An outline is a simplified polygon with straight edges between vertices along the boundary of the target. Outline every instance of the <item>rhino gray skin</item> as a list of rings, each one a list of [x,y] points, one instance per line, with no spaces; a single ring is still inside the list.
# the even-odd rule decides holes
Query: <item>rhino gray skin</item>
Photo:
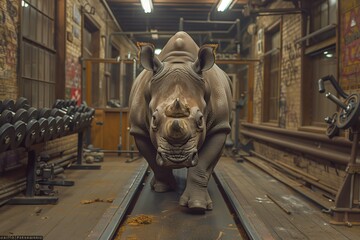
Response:
[[[221,155],[226,137],[230,130],[231,92],[228,76],[215,64],[215,45],[205,45],[200,48],[186,32],[178,32],[167,43],[158,57],[154,55],[154,45],[143,43],[139,44],[140,50],[140,63],[145,68],[138,76],[134,82],[130,95],[130,122],[131,126],[130,133],[134,136],[137,147],[149,164],[154,173],[154,177],[151,184],[155,192],[165,192],[176,188],[176,182],[171,169],[187,167],[188,170],[185,189],[179,201],[180,205],[199,210],[212,210],[212,202],[207,189],[209,179]]]

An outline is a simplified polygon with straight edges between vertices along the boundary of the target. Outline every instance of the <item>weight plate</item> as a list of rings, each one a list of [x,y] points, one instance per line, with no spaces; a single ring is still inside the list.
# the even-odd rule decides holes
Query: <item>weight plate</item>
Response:
[[[24,140],[26,133],[26,123],[22,121],[17,121],[14,125],[15,131],[15,135],[14,140],[11,145],[11,149],[15,149],[19,147],[22,143]]]
[[[336,123],[337,127],[341,129],[346,129],[357,123],[359,118],[360,110],[359,94],[351,94],[344,102],[347,107],[347,109],[343,109],[341,108],[338,114],[338,115]]]
[[[14,123],[18,121],[22,121],[26,123],[29,121],[29,116],[28,111],[22,108],[18,109],[12,119],[12,123]]]
[[[75,106],[74,107],[77,105],[77,101],[74,99],[72,99],[71,102],[71,106]]]
[[[338,115],[337,113],[334,113],[331,118],[332,120],[332,121],[328,126],[327,131],[326,129],[326,134],[330,139],[339,134],[339,129],[336,124],[337,119]]]
[[[66,111],[66,114],[71,115],[73,115],[75,112],[75,107],[73,106],[69,106]]]
[[[35,143],[37,138],[38,138],[39,130],[40,130],[39,126],[39,122],[37,120],[33,119],[27,123],[26,130],[26,135],[24,141],[24,147],[28,148],[29,147]]]
[[[9,110],[14,111],[15,107],[15,105],[14,100],[10,99],[5,99],[2,103],[2,107],[1,112],[6,109]]]
[[[67,108],[71,105],[71,100],[67,99],[69,100],[64,100],[64,107]]]
[[[60,137],[62,133],[63,131],[64,133],[64,121],[62,117],[57,116],[55,119],[56,121],[56,137]]]
[[[16,111],[21,108],[28,109],[30,106],[29,102],[26,98],[22,97],[18,98],[16,102],[14,108],[15,106],[14,111]]]
[[[81,130],[85,127],[86,121],[86,114],[84,113],[80,113],[80,119],[79,126],[79,130]]]
[[[71,119],[70,116],[66,115],[63,116],[64,126],[64,130],[62,136],[63,136],[68,132],[70,131],[70,123]]]
[[[59,109],[55,108],[54,108],[50,110],[52,111],[51,112],[50,115],[55,118],[58,116],[62,116],[62,115]]]
[[[13,116],[13,112],[9,110],[4,110],[0,115],[0,125],[2,125],[6,123],[11,123],[12,121]]]
[[[71,131],[76,132],[79,130],[80,120],[80,113],[78,112],[76,112],[73,117],[71,125]]]
[[[47,119],[45,118],[41,118],[38,120],[39,124],[39,132],[38,137],[36,141],[38,143],[45,141],[45,136],[49,135],[49,124]],[[48,138],[46,141],[49,140]]]
[[[50,141],[48,140],[53,139],[53,136],[56,135],[56,122],[55,118],[51,117],[49,117],[48,119],[47,117],[48,125],[48,129],[47,133],[44,137],[44,141]]]
[[[31,106],[28,110],[29,120],[33,119],[37,120],[39,117],[39,112],[36,108],[32,107]]]
[[[42,108],[38,110],[39,115],[38,118],[43,118],[41,117],[45,118],[49,118],[51,115],[50,116],[51,110],[48,108]]]
[[[64,100],[60,99],[56,99],[55,104],[54,102],[53,108],[60,108],[64,107]]]
[[[6,151],[10,146],[14,140],[15,136],[15,130],[14,126],[9,123],[6,123],[0,127],[0,152]]]

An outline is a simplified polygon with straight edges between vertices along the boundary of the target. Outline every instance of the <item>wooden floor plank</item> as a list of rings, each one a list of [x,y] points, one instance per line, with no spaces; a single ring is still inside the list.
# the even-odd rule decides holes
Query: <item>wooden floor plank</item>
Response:
[[[127,186],[127,182],[131,181],[131,177],[145,164],[145,160],[140,160],[130,163],[126,163],[124,158],[114,157],[106,157],[99,170],[65,170],[66,180],[71,180],[75,182],[75,185],[70,187],[54,187],[58,191],[59,202],[55,205],[5,205],[0,210],[0,235],[40,235],[47,239],[55,240],[59,239],[85,239],[90,232],[100,219],[104,213],[111,205],[111,200],[115,200],[121,189]],[[96,199],[103,200],[98,202],[94,202],[90,204],[83,204],[82,200],[94,200]]]
[[[320,208],[298,193],[275,179],[248,162],[238,163],[231,159],[222,158],[216,169],[226,176],[230,186],[242,204],[246,203],[249,214],[258,216],[270,231],[275,239],[358,239],[360,229],[355,227],[349,228],[344,235],[343,228],[329,224],[330,216],[322,212]],[[279,204],[283,206],[292,213],[288,214],[270,199],[265,196],[269,193]]]

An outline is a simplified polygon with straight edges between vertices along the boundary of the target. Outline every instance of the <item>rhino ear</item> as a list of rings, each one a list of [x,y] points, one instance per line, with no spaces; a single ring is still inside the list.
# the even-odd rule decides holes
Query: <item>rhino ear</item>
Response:
[[[200,74],[204,71],[208,70],[209,69],[214,65],[215,61],[215,52],[218,45],[216,44],[207,44],[205,45],[204,45],[199,49],[198,56],[197,60],[193,63],[193,67],[194,71]]]
[[[137,45],[139,48],[140,49],[139,54],[140,64],[146,69],[155,73],[156,73],[160,70],[162,66],[162,62],[155,56],[154,51],[155,48],[153,44],[149,43],[137,43]]]

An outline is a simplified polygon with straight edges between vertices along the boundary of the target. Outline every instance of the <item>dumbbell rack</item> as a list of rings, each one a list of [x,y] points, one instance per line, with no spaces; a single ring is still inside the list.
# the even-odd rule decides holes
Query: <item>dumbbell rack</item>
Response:
[[[41,161],[39,154],[42,151],[43,145],[42,143],[59,137],[78,132],[78,138],[77,159],[76,163],[69,168],[76,169],[100,169],[101,166],[82,164],[83,154],[83,134],[85,130],[89,128],[94,115],[94,109],[88,107],[84,104],[76,108],[74,104],[71,100],[59,100],[58,98],[52,109],[42,109],[40,111],[36,110],[31,112],[41,115],[48,119],[52,118],[53,122],[62,122],[63,126],[58,125],[54,125],[51,131],[43,133],[42,141],[35,142],[35,137],[30,141],[26,141],[28,133],[16,146],[22,145],[28,151],[28,158],[26,174],[26,188],[23,196],[19,197],[14,197],[6,202],[10,204],[55,204],[59,198],[54,196],[53,186],[74,186],[74,181],[59,181],[52,179],[56,174],[65,170],[61,167],[52,164],[48,164],[47,161]],[[7,100],[6,104],[1,105],[1,107],[12,109],[26,108],[29,113],[31,109],[27,99],[23,98],[19,98],[14,105],[13,100]],[[72,125],[65,125],[65,118],[71,118]],[[32,130],[39,132],[39,128]],[[20,120],[26,119],[25,115]],[[7,121],[13,120],[6,117]],[[10,137],[10,141],[15,139]],[[11,145],[7,143],[7,148]],[[15,149],[13,145],[10,149]],[[37,133],[33,135],[38,137]],[[15,116],[18,114],[11,114]],[[42,110],[44,111],[40,114]]]
[[[352,142],[351,154],[349,162],[346,168],[346,175],[343,183],[337,193],[335,201],[335,207],[330,209],[333,214],[332,221],[329,222],[336,225],[345,225],[349,226],[356,225],[360,225],[360,163],[357,159],[360,136],[360,94],[353,94],[349,95],[344,92],[343,91],[333,76],[325,76],[319,80],[319,93],[325,93],[324,81],[330,81],[339,95],[346,100],[343,102],[335,96],[329,92],[326,93],[326,97],[337,105],[340,109],[338,113],[334,113],[332,117],[326,117],[324,121],[328,123],[328,128],[326,133],[330,139],[339,133],[339,129],[349,129],[349,138]]]

